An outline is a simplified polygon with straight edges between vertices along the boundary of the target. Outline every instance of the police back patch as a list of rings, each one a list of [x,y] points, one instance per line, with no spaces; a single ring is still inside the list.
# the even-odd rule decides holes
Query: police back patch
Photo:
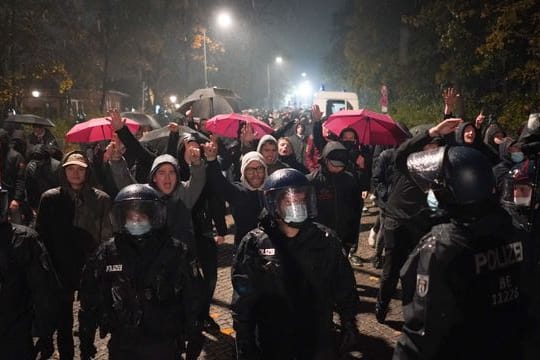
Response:
[[[114,265],[107,265],[106,268],[106,272],[120,272],[124,269],[123,268],[122,264],[118,264]]]
[[[416,289],[416,291],[419,297],[424,297],[427,295],[429,288],[429,275],[427,275],[417,274]]]

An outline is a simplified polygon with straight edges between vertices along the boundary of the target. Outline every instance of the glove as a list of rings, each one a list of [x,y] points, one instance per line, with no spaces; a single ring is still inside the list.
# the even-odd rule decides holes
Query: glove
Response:
[[[52,356],[54,352],[54,348],[52,340],[52,338],[48,337],[46,338],[39,338],[35,346],[36,356],[36,360],[47,359],[48,359]]]
[[[345,321],[342,321],[342,337],[340,346],[339,350],[341,354],[345,354],[351,351],[356,350],[360,342],[360,334],[354,320],[349,320]]]

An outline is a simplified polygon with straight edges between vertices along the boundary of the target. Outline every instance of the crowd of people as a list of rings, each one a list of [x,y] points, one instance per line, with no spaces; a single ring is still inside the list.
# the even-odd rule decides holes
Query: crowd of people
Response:
[[[535,140],[539,114],[532,114],[521,135],[511,136],[496,122],[487,121],[482,113],[472,123],[453,116],[456,91],[448,88],[443,94],[445,105],[443,121],[410,133],[410,138],[397,145],[362,144],[354,128],[346,127],[337,135],[328,130],[319,108],[263,120],[276,126],[274,132],[260,137],[248,123],[239,129],[237,139],[222,138],[205,130],[204,120],[186,122],[211,140],[203,141],[192,133],[181,133],[179,124],[170,122],[167,148],[160,152],[131,133],[117,110],[108,111],[114,136],[105,146],[94,143],[64,154],[49,130],[37,126],[27,139],[9,129],[0,129],[0,350],[4,359],[48,359],[56,348],[61,359],[74,359],[73,302],[79,299],[78,330],[81,359],[91,359],[96,355],[95,338],[110,335],[108,350],[110,359],[197,359],[204,346],[203,332],[220,329],[208,313],[217,281],[217,250],[228,231],[225,218],[229,210],[234,222],[231,306],[238,359],[336,359],[350,351],[363,349],[357,321],[359,302],[353,270],[364,265],[358,246],[364,201],[371,194],[380,211],[368,241],[376,250],[372,265],[382,270],[375,310],[376,321],[384,324],[391,300],[401,279],[404,326],[393,359],[421,359],[535,358],[539,355],[538,236],[538,202]]]

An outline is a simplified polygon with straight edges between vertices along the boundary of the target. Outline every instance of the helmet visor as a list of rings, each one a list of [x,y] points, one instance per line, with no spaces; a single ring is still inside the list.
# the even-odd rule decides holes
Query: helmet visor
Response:
[[[300,223],[309,218],[313,218],[317,216],[316,199],[314,190],[312,186],[302,186],[298,187],[288,187],[271,190],[266,193],[266,205],[269,213],[278,218],[282,219],[288,223]]]
[[[115,232],[126,232],[126,224],[140,223],[149,224],[151,229],[158,229],[164,226],[166,221],[166,209],[164,203],[160,201],[152,201],[146,200],[135,199],[131,200],[123,201],[114,204],[112,212],[113,230]]]
[[[426,192],[430,189],[435,190],[441,190],[444,186],[444,179],[443,164],[445,153],[445,147],[438,147],[439,148],[414,153],[410,155],[407,160],[407,166],[409,173],[412,178],[422,191]]]

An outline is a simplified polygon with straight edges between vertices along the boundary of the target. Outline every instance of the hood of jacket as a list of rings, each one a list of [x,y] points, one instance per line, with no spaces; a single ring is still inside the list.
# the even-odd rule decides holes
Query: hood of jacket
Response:
[[[269,143],[273,143],[276,147],[277,150],[278,143],[276,139],[271,135],[264,135],[259,141],[258,145],[257,146],[257,152],[261,153],[262,148],[264,144]],[[273,161],[273,163],[278,160],[278,155],[276,151],[276,155]]]
[[[180,176],[179,167],[177,159],[173,156],[168,154],[164,154],[155,158],[152,164],[148,179],[148,183],[154,188],[158,190],[153,178],[155,174],[160,167],[165,164],[171,164],[175,170],[177,177],[177,182],[176,187],[180,180]]]

